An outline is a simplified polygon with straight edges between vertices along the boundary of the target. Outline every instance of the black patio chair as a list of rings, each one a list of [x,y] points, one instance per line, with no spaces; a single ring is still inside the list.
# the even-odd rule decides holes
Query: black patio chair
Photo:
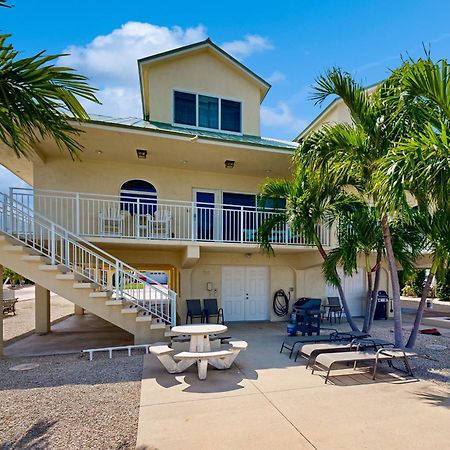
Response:
[[[202,308],[200,299],[187,299],[186,301],[187,309],[186,318],[186,322],[187,324],[190,317],[190,323],[193,323],[193,319],[198,318],[200,318],[201,323],[204,323],[204,313]]]
[[[224,322],[224,318],[223,309],[218,307],[217,299],[215,298],[212,298],[208,299],[204,299],[204,312],[205,322],[209,324],[209,318],[212,316],[217,316],[217,322],[215,323],[221,323],[223,326]]]
[[[327,314],[329,322],[332,323],[333,317],[336,324],[338,319],[340,324],[341,322],[341,317],[343,312],[343,308],[340,301],[339,297],[328,297],[328,304],[323,306],[328,309]]]

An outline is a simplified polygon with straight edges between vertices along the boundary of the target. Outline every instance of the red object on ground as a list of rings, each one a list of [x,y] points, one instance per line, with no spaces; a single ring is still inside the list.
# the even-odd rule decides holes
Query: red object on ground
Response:
[[[441,334],[437,328],[429,328],[431,329],[426,329],[420,330],[420,333],[423,334],[433,335],[437,336],[441,336]]]

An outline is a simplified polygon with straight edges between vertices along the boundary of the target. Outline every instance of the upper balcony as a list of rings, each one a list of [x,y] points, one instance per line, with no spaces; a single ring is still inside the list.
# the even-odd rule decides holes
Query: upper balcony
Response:
[[[15,188],[10,188],[11,198],[60,225],[73,233],[93,241],[112,240],[116,242],[150,242],[162,244],[185,244],[194,243],[199,244],[220,243],[230,247],[257,244],[257,231],[259,226],[270,217],[277,214],[277,210],[258,207],[213,203],[206,199],[194,202],[171,200],[163,200],[150,194],[136,191],[121,191],[121,195],[109,195]],[[270,241],[275,246],[291,246],[310,247],[303,237],[290,229],[289,224],[280,224],[273,229]],[[330,246],[330,229],[325,226],[318,226],[319,237],[324,246]]]

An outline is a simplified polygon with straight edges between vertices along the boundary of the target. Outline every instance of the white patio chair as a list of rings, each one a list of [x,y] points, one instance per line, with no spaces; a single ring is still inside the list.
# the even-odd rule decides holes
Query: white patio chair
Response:
[[[99,213],[98,225],[99,227],[99,234],[103,236],[120,236],[124,235],[126,218],[129,216],[129,212],[120,209],[114,205],[110,205],[102,209]]]

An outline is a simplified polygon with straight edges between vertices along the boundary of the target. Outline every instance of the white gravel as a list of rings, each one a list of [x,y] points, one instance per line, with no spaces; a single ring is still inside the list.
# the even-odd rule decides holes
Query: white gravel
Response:
[[[128,357],[116,357],[110,360],[98,355],[91,363],[78,355],[44,357],[0,359],[0,449],[57,449],[65,450],[80,449],[117,450],[134,449],[137,430],[143,357],[139,355]],[[38,363],[39,367],[26,371],[10,371],[9,368],[22,363]]]
[[[448,388],[448,383],[450,383],[450,335],[446,334],[441,336],[437,336],[418,334],[414,351],[418,353],[420,357],[411,359],[414,375],[419,378],[431,380],[439,384],[445,384]],[[378,338],[393,341],[393,335],[392,328],[380,327],[375,323],[371,331],[372,336]],[[406,342],[409,335],[410,328],[404,327],[404,342]],[[446,350],[437,350],[428,347],[435,345],[445,346]]]

